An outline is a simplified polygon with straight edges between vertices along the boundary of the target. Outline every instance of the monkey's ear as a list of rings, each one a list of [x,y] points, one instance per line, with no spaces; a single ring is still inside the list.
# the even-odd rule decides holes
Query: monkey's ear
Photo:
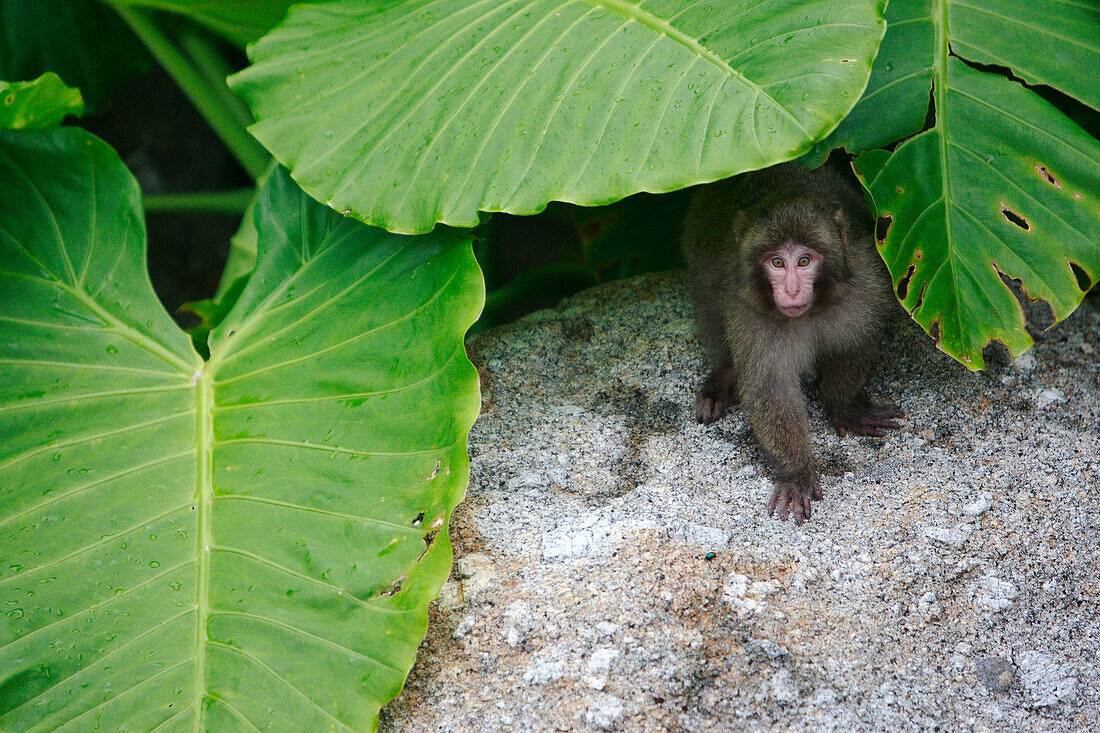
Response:
[[[847,246],[847,224],[841,209],[837,209],[833,217],[837,233],[838,236],[844,245]]]
[[[743,210],[738,210],[735,215],[734,221],[733,232],[735,244],[740,245],[742,242],[747,223],[747,216]]]

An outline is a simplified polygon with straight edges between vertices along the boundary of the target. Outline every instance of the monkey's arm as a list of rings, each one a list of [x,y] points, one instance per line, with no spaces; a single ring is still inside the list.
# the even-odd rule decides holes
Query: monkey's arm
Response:
[[[776,474],[774,491],[768,505],[769,514],[778,509],[778,517],[785,520],[789,509],[797,525],[810,516],[810,501],[822,497],[809,440],[806,401],[801,389],[797,374],[764,373],[762,369],[758,374],[744,375],[739,385],[740,397],[749,417],[754,434],[772,461]]]
[[[858,350],[828,354],[818,361],[818,385],[826,417],[842,437],[848,434],[883,437],[886,429],[896,429],[900,427],[895,420],[905,415],[894,403],[875,404],[869,399],[864,389],[866,377],[877,353],[877,346],[871,345]]]

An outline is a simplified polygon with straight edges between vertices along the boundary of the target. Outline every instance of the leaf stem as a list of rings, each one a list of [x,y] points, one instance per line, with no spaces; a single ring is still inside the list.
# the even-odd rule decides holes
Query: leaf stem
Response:
[[[193,63],[203,75],[224,104],[234,115],[242,126],[247,127],[256,121],[246,103],[229,88],[226,79],[234,70],[224,56],[214,39],[197,27],[186,27],[179,35],[180,46]]]
[[[147,214],[195,213],[200,212],[205,213],[243,215],[256,192],[252,187],[227,191],[192,192],[143,195],[143,206]]]
[[[147,11],[116,5],[115,10],[129,26],[197,108],[249,175],[256,181],[263,172],[270,157],[266,150],[246,129],[231,109],[220,97],[213,84],[209,83],[159,29]]]

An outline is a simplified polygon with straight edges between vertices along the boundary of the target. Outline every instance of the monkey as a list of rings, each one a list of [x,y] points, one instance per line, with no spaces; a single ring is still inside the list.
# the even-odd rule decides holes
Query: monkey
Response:
[[[794,162],[699,186],[693,194],[683,224],[682,247],[695,308],[695,325],[709,373],[695,397],[695,418],[702,424],[714,423],[736,402],[744,406],[754,435],[774,469],[774,486],[766,509],[785,521],[789,512],[797,525],[810,517],[812,501],[823,497],[808,435],[807,399],[802,390],[802,379],[814,374],[826,418],[842,437],[850,434],[883,437],[887,429],[898,429],[903,413],[895,404],[870,401],[863,386],[877,355],[886,318],[895,301],[885,266],[872,243],[870,211],[854,187],[826,165],[811,172]]]

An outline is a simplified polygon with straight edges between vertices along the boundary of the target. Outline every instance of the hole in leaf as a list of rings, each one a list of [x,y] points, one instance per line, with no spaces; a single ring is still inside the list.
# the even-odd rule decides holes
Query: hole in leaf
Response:
[[[1036,332],[1048,329],[1058,320],[1052,304],[1038,297],[1031,296],[1021,278],[1012,277],[1001,270],[995,262],[993,267],[999,278],[1013,294],[1020,305],[1028,332]]]
[[[888,233],[889,228],[892,223],[892,216],[880,216],[876,221],[875,234],[876,240],[883,243]]]
[[[1061,189],[1062,185],[1053,176],[1046,167],[1038,163],[1035,168],[1041,177],[1056,188]]]
[[[393,596],[401,591],[404,580],[406,580],[408,576],[401,576],[382,592],[383,595],[389,596]]]
[[[913,309],[914,312],[922,306],[926,291],[928,286],[928,282],[924,282],[922,286],[915,305]]]
[[[904,300],[908,292],[908,287],[915,270],[915,265],[910,265],[907,273],[899,282],[897,286],[897,296],[900,300]]]
[[[423,536],[423,540],[425,544],[426,548],[431,548],[434,542],[437,535],[438,535],[438,531],[432,531]]]
[[[1069,264],[1074,275],[1077,281],[1078,286],[1082,292],[1087,292],[1091,289],[1093,284],[1088,274],[1078,265],[1071,261]]]
[[[1018,214],[1007,207],[1002,201],[1001,206],[1001,212],[1006,220],[1025,231],[1030,231],[1031,227],[1028,221]]]
[[[415,527],[419,526],[423,521],[425,516],[424,512],[420,512],[412,522],[411,525]]]
[[[934,340],[938,342],[940,338],[940,329],[939,320],[937,319],[930,324],[929,329],[929,334]]]

